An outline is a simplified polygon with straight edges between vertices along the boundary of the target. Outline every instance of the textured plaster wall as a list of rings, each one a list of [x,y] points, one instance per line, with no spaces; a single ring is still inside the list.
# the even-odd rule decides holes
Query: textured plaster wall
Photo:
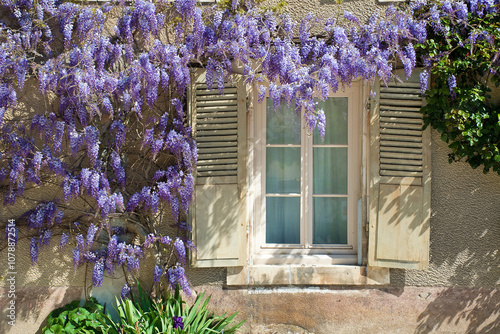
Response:
[[[288,0],[289,6],[284,10],[287,12],[293,17],[298,20],[312,12],[318,14],[324,18],[334,17],[335,18],[341,18],[344,11],[345,10],[349,11],[357,16],[361,21],[365,21],[374,13],[380,9],[387,6],[373,0],[365,1],[367,0],[344,0],[341,4],[337,4],[335,0]]]
[[[500,332],[498,308],[500,304],[500,290],[495,289],[500,283],[500,176],[492,173],[484,175],[481,170],[473,170],[465,163],[449,164],[447,160],[448,149],[433,130],[432,167],[432,202],[430,267],[427,271],[391,270],[391,286],[375,289],[331,288],[311,289],[298,287],[273,289],[258,288],[229,290],[225,287],[226,270],[222,268],[188,269],[188,275],[197,291],[207,290],[213,294],[211,306],[222,312],[241,311],[239,319],[249,319],[244,327],[246,333],[336,333],[381,332],[392,333],[467,332]],[[84,285],[90,285],[92,268],[73,270],[71,252],[58,250],[56,237],[49,252],[40,252],[38,264],[32,266],[29,257],[29,239],[21,239],[17,249],[16,276],[18,315],[17,327],[11,329],[6,323],[6,292],[4,280],[7,270],[5,249],[0,251],[0,333],[36,333],[43,325],[43,321],[51,310],[84,295]],[[325,17],[334,16],[347,9],[364,18],[369,17],[374,11],[383,6],[374,1],[346,0],[339,6],[332,0],[291,0],[289,11],[294,17],[301,17],[311,11],[320,13]],[[0,218],[2,222],[19,214],[0,205]],[[27,109],[40,108],[39,96],[27,97]],[[140,275],[144,282],[151,282],[151,270],[144,270]],[[117,288],[112,281],[101,292]]]

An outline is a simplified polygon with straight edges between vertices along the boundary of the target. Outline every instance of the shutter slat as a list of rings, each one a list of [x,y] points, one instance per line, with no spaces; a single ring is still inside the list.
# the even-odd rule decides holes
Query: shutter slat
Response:
[[[398,177],[421,177],[423,176],[423,172],[408,171],[382,170],[381,169],[380,174],[381,176]]]
[[[381,89],[381,94],[384,93],[397,93],[410,94],[414,94],[418,96],[419,99],[420,97],[421,92],[420,87],[417,87],[413,88],[409,87],[392,86],[385,88]]]
[[[390,138],[386,140],[381,140],[381,146],[380,150],[387,150],[387,148],[397,147],[414,148],[422,148],[422,146],[421,142],[415,141],[416,142],[406,141],[402,141],[400,137],[396,136],[385,136],[388,137],[396,138],[396,140],[392,141],[391,138]]]
[[[406,166],[410,169],[410,166],[420,166],[420,168],[422,164],[422,160],[407,159],[401,158],[381,158],[380,161],[382,165],[392,165],[390,164],[398,165],[402,165]]]
[[[416,137],[420,138],[421,136],[421,130],[399,129],[401,128],[389,128],[385,127],[383,128],[381,127],[380,131],[382,136],[387,134],[392,135],[399,135],[411,137]]]
[[[404,146],[408,145],[410,147],[421,147],[421,138],[417,136],[406,136],[402,135],[386,134],[381,134],[381,139],[384,143],[385,144],[387,140],[389,146]]]
[[[228,159],[220,157],[217,157],[217,159],[202,159],[198,161],[198,166],[202,167],[203,166],[218,168],[220,164],[221,165],[226,165],[228,166],[237,164],[237,158],[233,159]]]
[[[380,103],[385,105],[386,106],[393,106],[391,105],[398,106],[421,106],[421,101],[410,100],[398,99],[382,99],[381,98]]]
[[[206,89],[206,86],[204,87],[199,86],[196,92],[196,99],[197,99],[201,97],[209,95],[211,96],[215,96],[219,95],[217,90],[212,90],[210,91]],[[221,96],[233,95],[237,95],[237,88],[231,88],[230,88],[229,84],[228,87],[224,89],[224,95]]]
[[[396,117],[390,116],[392,117],[380,117],[380,122],[386,124],[400,123],[405,124],[410,124],[414,125],[417,124],[421,130],[422,126],[422,122],[421,119],[417,118],[408,118]]]
[[[200,142],[215,141],[220,142],[237,141],[237,135],[232,135],[234,136],[207,136],[197,137],[197,141]]]
[[[197,125],[197,129],[200,131],[212,130],[223,129],[237,129],[237,124],[231,123],[216,124],[212,123],[198,123]]]
[[[202,103],[211,101],[215,101],[228,102],[233,103],[234,100],[238,98],[236,94],[226,94],[226,93],[223,95],[216,95],[210,94],[212,95],[207,95],[197,96],[196,98],[196,102],[198,103]]]
[[[200,165],[200,161],[198,161],[198,165],[197,167],[199,172],[215,170],[218,171],[233,171],[237,170],[237,164],[219,165]]]
[[[404,147],[406,146],[401,147],[395,146],[389,146],[387,145],[380,149],[381,154],[387,152],[404,153],[413,154],[417,154],[421,155],[422,153],[422,148]]]
[[[207,87],[206,83],[196,83],[195,88],[196,86],[196,90],[206,91],[213,92],[218,92],[217,84],[215,82],[212,86],[212,88],[210,91]],[[225,88],[234,88],[235,86],[234,84],[229,82],[225,82],[224,87]]]
[[[235,150],[231,152],[219,152],[207,154],[206,152],[208,149],[204,151],[204,154],[198,154],[198,159],[206,160],[217,159],[226,159],[237,158],[237,151]]]
[[[420,93],[419,91],[417,94],[407,93],[409,92],[406,92],[402,93],[381,93],[380,95],[381,99],[400,100],[410,100],[418,102],[420,101],[419,95]]]
[[[223,176],[221,177],[228,176],[237,176],[237,172],[235,171],[198,171],[197,174],[198,177],[206,177]]]
[[[386,152],[383,151],[380,153],[380,157],[383,158],[403,159],[408,159],[421,161],[422,155],[421,157],[421,152],[419,153],[413,154],[409,153],[397,152]]]
[[[412,166],[406,165],[386,164],[382,164],[381,162],[380,166],[381,170],[385,170],[389,171],[391,170],[400,171],[404,171],[408,170],[409,171],[422,171],[422,166]]]
[[[212,109],[214,110],[210,110],[210,112],[203,113],[203,109],[198,115],[197,113],[197,119],[201,120],[205,118],[216,118],[220,119],[227,118],[233,118],[237,117],[237,111],[223,111],[223,112],[219,110],[219,113],[217,109]]]
[[[197,134],[197,136],[198,138],[202,137],[215,136],[222,136],[237,135],[237,129],[226,129],[222,128],[220,129],[214,129],[201,131],[199,130]]]
[[[381,119],[381,128],[392,128],[405,129],[410,130],[421,131],[422,127],[421,124],[417,124],[402,122],[383,122]]]
[[[197,142],[198,150],[199,155],[200,154],[200,149],[203,155],[204,149],[209,148],[236,148],[237,146],[237,144],[236,143],[216,142],[206,141],[208,142]]]
[[[237,152],[237,147],[235,146],[220,146],[210,147],[209,145],[205,145],[201,154],[200,154],[198,150],[198,156],[203,155],[207,155],[221,153],[232,153]],[[199,144],[198,147],[200,147]]]
[[[229,100],[223,99],[225,100],[217,100],[197,101],[197,108],[200,107],[200,108],[207,107],[215,107],[220,108],[226,106],[232,106],[237,107],[237,100]]]
[[[395,87],[400,88],[398,87],[411,88],[416,88],[420,89],[420,83],[418,82],[414,82],[406,81],[404,82],[389,82],[387,86],[389,88]],[[384,87],[380,89],[382,91],[386,88]]]
[[[198,121],[197,125],[214,124],[230,123],[234,123],[237,122],[237,118],[231,118],[233,117],[227,118],[220,118],[216,117],[218,118],[199,118]]]
[[[419,108],[399,107],[395,106],[391,107],[387,106],[382,111],[382,106],[380,112],[381,117],[391,117],[404,118],[421,119],[421,115],[419,111]]]

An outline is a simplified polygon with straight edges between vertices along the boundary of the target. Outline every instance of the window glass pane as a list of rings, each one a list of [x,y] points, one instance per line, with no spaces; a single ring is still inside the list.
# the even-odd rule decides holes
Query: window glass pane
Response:
[[[277,243],[296,244],[300,243],[300,197],[266,197],[266,243]]]
[[[300,147],[266,147],[266,193],[300,193]]]
[[[347,147],[315,147],[313,150],[313,194],[347,194],[348,165],[347,152]]]
[[[266,110],[266,144],[300,144],[301,119],[299,114],[297,115],[293,106],[288,107],[285,103],[281,103],[278,108],[274,108],[272,100],[267,97]]]
[[[326,117],[326,132],[324,142],[321,137],[316,129],[314,133],[313,144],[337,144],[348,145],[348,97],[331,97],[324,101],[318,101],[318,110],[323,109]]]
[[[315,197],[313,200],[314,211],[313,234],[313,244],[347,244],[347,198],[343,197],[339,198],[325,197]]]

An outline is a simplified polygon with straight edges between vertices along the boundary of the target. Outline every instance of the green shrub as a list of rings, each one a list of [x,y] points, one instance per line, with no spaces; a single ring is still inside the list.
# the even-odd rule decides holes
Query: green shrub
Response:
[[[154,334],[161,333],[174,334],[187,333],[191,334],[212,333],[235,333],[244,322],[243,321],[235,325],[231,324],[237,313],[228,316],[225,314],[221,316],[214,315],[208,308],[210,297],[205,298],[205,293],[198,295],[192,306],[188,307],[182,299],[178,285],[173,295],[155,301],[139,287],[138,295],[131,298],[117,299],[117,308],[119,320],[114,321],[93,296],[82,307],[77,300],[51,312],[48,318],[48,325],[41,330],[43,334],[97,333],[124,334]]]
[[[80,301],[76,300],[66,305],[51,312],[48,317],[47,322],[48,322],[47,326],[42,329],[42,334],[50,334],[97,333],[107,333],[108,326],[104,323],[105,319],[103,306],[99,304],[95,298],[91,297],[83,306],[80,306]]]
[[[235,325],[230,326],[237,313],[230,316],[224,315],[220,316],[216,316],[208,310],[208,305],[210,297],[204,299],[204,293],[198,295],[194,303],[191,307],[186,307],[185,303],[182,299],[178,286],[176,289],[173,296],[155,301],[145,294],[139,285],[139,293],[137,298],[133,299],[126,298],[118,302],[118,312],[120,320],[115,322],[108,315],[107,319],[110,324],[109,333],[113,334],[124,333],[131,334],[176,333],[187,333],[191,334],[198,333],[235,333],[244,322],[243,321]]]

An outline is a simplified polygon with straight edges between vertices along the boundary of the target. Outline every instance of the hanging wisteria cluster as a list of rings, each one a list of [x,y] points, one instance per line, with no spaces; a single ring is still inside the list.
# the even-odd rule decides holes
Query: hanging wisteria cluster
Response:
[[[36,263],[39,250],[50,244],[52,231],[60,231],[60,248],[73,246],[73,265],[93,264],[93,285],[101,286],[105,270],[112,276],[118,265],[136,273],[147,248],[164,255],[154,268],[154,280],[159,283],[163,276],[172,288],[178,283],[186,293],[190,290],[185,274],[186,248],[195,248],[190,240],[186,214],[193,196],[197,151],[186,117],[186,94],[190,86],[191,68],[205,67],[208,86],[223,93],[225,81],[235,66],[242,68],[247,83],[254,85],[261,100],[268,94],[275,104],[294,102],[298,113],[303,115],[311,132],[317,127],[321,135],[325,133],[325,113],[316,108],[315,97],[323,98],[360,78],[372,81],[379,77],[386,82],[392,79],[396,64],[401,64],[408,78],[417,64],[415,45],[425,43],[429,29],[439,34],[443,17],[465,24],[471,16],[497,10],[497,1],[443,2],[430,4],[420,1],[403,10],[390,7],[384,12],[375,13],[365,24],[346,11],[340,21],[308,15],[299,23],[289,16],[258,8],[251,2],[232,1],[228,8],[196,4],[196,0],[137,0],[127,4],[116,2],[94,5],[48,0],[2,0],[0,35],[0,132],[1,139],[0,174],[4,205],[16,205],[16,199],[25,197],[29,188],[59,187],[58,196],[39,201],[21,217],[16,217],[18,224],[25,221],[31,233],[31,260]],[[26,110],[18,99],[35,81],[43,100],[34,110]],[[165,211],[169,212],[176,228],[176,235],[163,235],[155,222]],[[425,86],[432,65],[441,55],[423,58],[426,68],[421,77]],[[453,95],[453,78],[449,79]],[[139,237],[131,240],[131,232]]]

